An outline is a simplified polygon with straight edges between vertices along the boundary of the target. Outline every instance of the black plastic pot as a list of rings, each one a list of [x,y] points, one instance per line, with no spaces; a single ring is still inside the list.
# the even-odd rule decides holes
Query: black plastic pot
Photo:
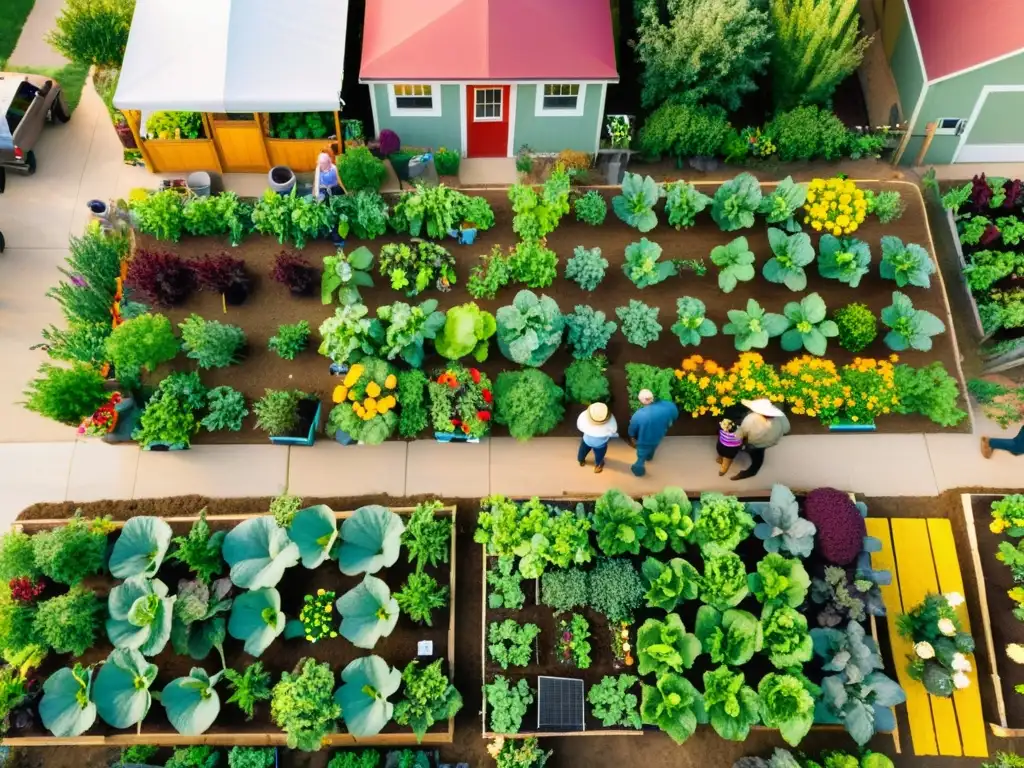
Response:
[[[252,286],[248,280],[237,281],[228,286],[224,293],[225,303],[231,306],[238,306],[244,303],[248,297]]]

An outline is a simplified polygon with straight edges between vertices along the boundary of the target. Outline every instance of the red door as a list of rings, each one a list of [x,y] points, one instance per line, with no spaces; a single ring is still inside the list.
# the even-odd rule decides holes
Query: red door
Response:
[[[509,115],[509,107],[510,85],[467,85],[467,157],[508,157]]]

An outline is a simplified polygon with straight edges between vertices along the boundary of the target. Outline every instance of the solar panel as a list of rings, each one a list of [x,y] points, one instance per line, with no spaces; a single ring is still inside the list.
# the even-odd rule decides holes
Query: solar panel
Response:
[[[585,730],[584,682],[580,679],[538,676],[538,730],[564,732]]]

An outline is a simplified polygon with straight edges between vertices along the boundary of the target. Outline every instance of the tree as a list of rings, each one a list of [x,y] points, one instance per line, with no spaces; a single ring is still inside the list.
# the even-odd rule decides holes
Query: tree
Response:
[[[66,0],[65,5],[56,21],[56,29],[48,35],[47,42],[56,50],[71,61],[85,63],[102,68],[119,68],[122,64],[135,6],[135,0]]]
[[[731,110],[739,108],[743,94],[756,90],[754,77],[764,71],[768,61],[769,24],[767,14],[758,8],[758,0],[638,0],[636,6],[638,21],[638,39],[635,45],[637,56],[644,66],[642,100],[645,107],[655,107],[669,99],[687,104],[717,103]]]
[[[787,109],[800,105],[828,103],[838,84],[859,67],[871,39],[859,36],[858,0],[771,0],[769,7],[773,34],[771,64],[776,109]]]

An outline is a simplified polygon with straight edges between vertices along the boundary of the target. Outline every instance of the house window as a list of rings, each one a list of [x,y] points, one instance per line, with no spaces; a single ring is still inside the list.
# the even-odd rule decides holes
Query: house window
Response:
[[[941,118],[937,120],[937,126],[936,135],[961,135],[966,122],[963,118]]]
[[[475,88],[474,93],[474,122],[501,121],[502,117],[502,88]]]
[[[439,85],[428,83],[410,83],[406,84],[393,84],[388,86],[389,98],[392,115],[407,116],[424,116],[428,115],[437,116],[441,114]]]
[[[586,89],[583,85],[576,83],[547,83],[537,85],[536,115],[540,116],[544,115],[553,116],[581,116],[583,112]]]

